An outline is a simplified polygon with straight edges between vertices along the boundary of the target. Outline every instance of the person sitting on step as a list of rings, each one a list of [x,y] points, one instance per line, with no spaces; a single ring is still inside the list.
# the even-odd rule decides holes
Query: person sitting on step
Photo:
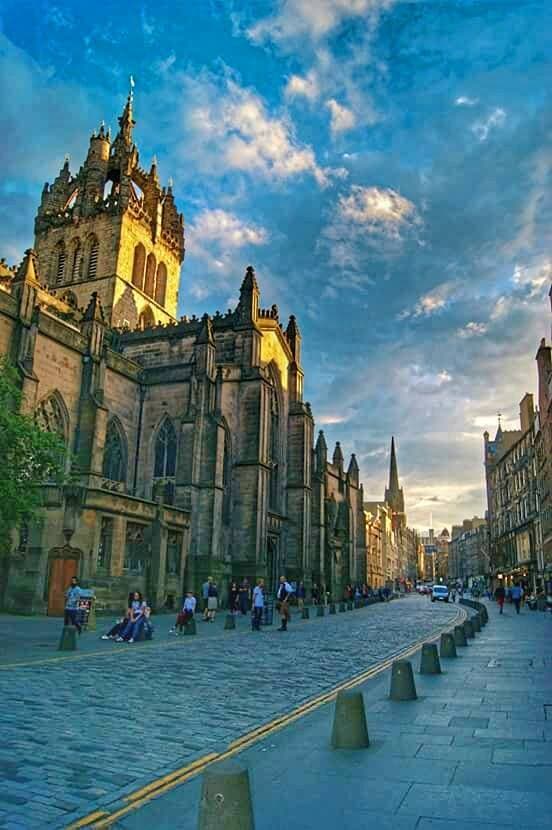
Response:
[[[138,591],[135,591],[129,609],[129,618],[127,623],[116,638],[116,642],[121,642],[126,641],[132,644],[138,636],[146,618],[146,604],[143,600],[142,594]]]

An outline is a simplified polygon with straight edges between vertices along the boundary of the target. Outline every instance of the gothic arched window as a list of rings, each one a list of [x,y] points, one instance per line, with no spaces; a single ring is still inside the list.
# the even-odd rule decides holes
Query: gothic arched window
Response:
[[[165,418],[158,431],[155,444],[154,469],[154,478],[170,478],[175,476],[176,466],[176,450],[177,446],[176,433],[173,425],[169,418]]]
[[[78,281],[82,276],[82,253],[80,240],[76,239],[73,243],[72,250],[72,256],[71,277],[72,281]]]
[[[149,296],[153,298],[155,294],[155,284],[156,264],[156,260],[154,254],[150,253],[147,258],[144,286],[144,292]]]
[[[144,279],[145,260],[146,256],[144,244],[140,243],[135,246],[132,276],[132,283],[142,291]]]
[[[106,478],[112,481],[122,482],[126,481],[127,470],[126,449],[126,443],[120,427],[115,420],[111,419],[108,424],[104,449],[102,474]]]
[[[139,316],[138,323],[138,328],[142,330],[149,328],[155,325],[155,319],[152,311],[150,307],[146,306],[142,311]]]
[[[59,242],[56,246],[55,251],[55,285],[60,285],[63,283],[65,274],[66,254],[65,246],[63,242]]]
[[[164,306],[165,302],[167,279],[167,269],[165,264],[162,262],[158,264],[155,291],[155,300],[159,305]]]
[[[88,243],[89,248],[88,261],[88,266],[87,275],[88,279],[94,279],[97,274],[97,269],[99,249],[99,244],[98,239],[94,236],[90,236]]]
[[[39,402],[36,410],[35,417],[36,422],[41,429],[58,435],[65,444],[67,441],[67,422],[63,404],[57,392],[49,395]]]
[[[275,387],[271,389],[270,414],[269,462],[270,468],[269,497],[269,507],[273,509],[278,509],[279,505],[279,457],[280,449],[279,432],[280,428],[278,399]]]

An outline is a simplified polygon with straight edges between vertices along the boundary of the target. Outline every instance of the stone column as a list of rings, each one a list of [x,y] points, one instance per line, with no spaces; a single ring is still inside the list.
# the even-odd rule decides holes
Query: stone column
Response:
[[[110,575],[114,577],[120,577],[123,572],[123,564],[125,555],[126,535],[126,520],[123,516],[115,515],[113,518],[113,528],[112,545],[110,567]]]

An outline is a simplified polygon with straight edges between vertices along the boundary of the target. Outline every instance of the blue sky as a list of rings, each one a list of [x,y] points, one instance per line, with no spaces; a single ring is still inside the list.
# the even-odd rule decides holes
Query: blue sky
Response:
[[[102,119],[115,127],[132,72],[135,78],[136,138],[145,167],[156,153],[162,178],[173,177],[177,200],[185,215],[187,246],[181,289],[181,313],[213,312],[234,305],[245,265],[255,264],[265,307],[278,303],[282,317],[295,312],[302,330],[306,397],[312,404],[318,428],[358,457],[367,498],[383,497],[391,433],[397,437],[399,466],[411,525],[443,527],[483,510],[482,431],[495,428],[498,410],[513,428],[520,398],[536,386],[534,355],[540,338],[549,334],[548,290],[551,279],[551,67],[547,61],[552,25],[546,2],[460,0],[428,3],[385,0],[163,0],[130,4],[1,0],[0,15],[0,252],[13,263],[32,242],[32,223],[42,184],[53,178],[68,152],[76,169],[85,155],[89,133]]]

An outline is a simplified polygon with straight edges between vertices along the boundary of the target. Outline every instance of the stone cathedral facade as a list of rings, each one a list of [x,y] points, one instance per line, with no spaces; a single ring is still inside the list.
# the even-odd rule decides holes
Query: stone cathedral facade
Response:
[[[60,433],[67,448],[67,484],[45,484],[42,520],[18,531],[0,577],[1,604],[4,608],[56,614],[62,611],[62,592],[72,574],[95,589],[99,608],[120,609],[129,590],[142,590],[155,608],[172,607],[186,587],[197,590],[208,575],[215,577],[224,596],[230,580],[265,578],[272,590],[281,572],[293,580],[324,585],[336,597],[347,583],[366,580],[362,484],[354,455],[347,466],[338,443],[330,461],[322,432],[314,445],[314,417],[303,397],[300,330],[294,315],[283,325],[276,307],[263,308],[254,268],[246,268],[237,308],[221,314],[177,318],[180,271],[185,251],[183,218],[175,204],[171,186],[162,187],[154,160],[148,172],[141,167],[134,137],[133,100],[129,95],[114,140],[102,127],[91,135],[87,159],[74,176],[67,161],[53,183],[45,185],[35,221],[35,243],[17,269],[0,264],[0,354],[6,354],[18,369],[26,407],[42,427]]]

